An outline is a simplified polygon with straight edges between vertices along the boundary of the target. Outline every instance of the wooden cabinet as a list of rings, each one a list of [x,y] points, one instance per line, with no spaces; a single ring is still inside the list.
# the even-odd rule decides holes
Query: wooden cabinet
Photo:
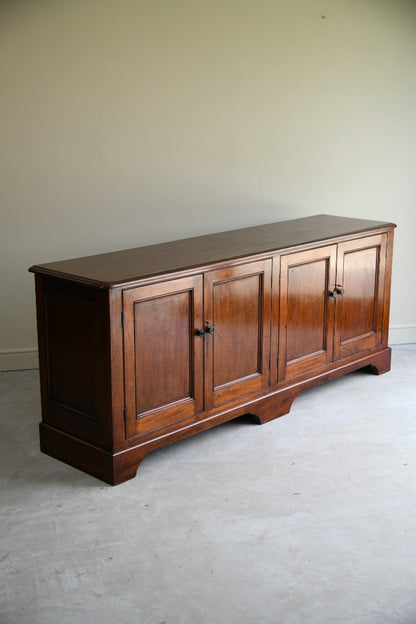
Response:
[[[387,345],[392,249],[394,224],[319,215],[311,217],[95,256],[34,266],[30,270],[36,274],[37,313],[42,403],[41,450],[114,485],[133,477],[141,460],[154,449],[249,412],[263,423],[288,412],[294,399],[304,389],[365,366],[380,374],[390,369],[390,350]]]
[[[308,250],[286,254],[281,256],[280,302],[279,381],[292,378],[345,357],[382,345],[387,233]]]
[[[126,428],[128,438],[191,418],[206,410],[268,387],[269,383],[269,339],[271,292],[271,259],[216,270],[186,278],[174,279],[123,291],[123,316]]]

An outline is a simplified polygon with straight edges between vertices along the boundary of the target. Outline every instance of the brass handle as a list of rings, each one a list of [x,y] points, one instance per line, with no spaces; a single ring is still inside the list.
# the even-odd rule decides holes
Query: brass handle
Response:
[[[215,328],[211,325],[209,321],[206,322],[205,332],[212,335],[213,333],[214,335]]]

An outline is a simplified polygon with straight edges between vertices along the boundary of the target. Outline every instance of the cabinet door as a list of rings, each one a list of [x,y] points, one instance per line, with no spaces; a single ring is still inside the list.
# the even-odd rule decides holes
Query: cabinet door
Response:
[[[205,326],[207,331],[205,341],[205,405],[208,409],[269,386],[269,349],[271,293],[271,259],[208,272],[205,276]]]
[[[196,335],[196,330],[203,327],[202,308],[202,276],[199,275],[126,290],[123,294],[126,426],[127,438],[163,427],[193,416],[203,409],[203,382],[202,377],[203,355],[203,338]]]
[[[337,286],[344,294],[337,297],[336,304],[335,336],[334,341],[334,358],[339,359],[382,344],[386,250],[386,234],[381,234],[338,244],[337,277]]]
[[[294,377],[330,363],[333,356],[333,342],[334,298],[328,295],[333,291],[335,283],[336,253],[336,244],[281,256],[280,303],[279,362],[279,381]]]

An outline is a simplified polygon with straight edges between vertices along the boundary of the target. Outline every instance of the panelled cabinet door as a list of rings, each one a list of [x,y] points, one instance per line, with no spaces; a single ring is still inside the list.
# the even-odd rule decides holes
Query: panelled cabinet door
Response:
[[[203,328],[202,301],[203,291],[201,274],[123,291],[125,382],[126,423],[127,437],[133,437],[191,417],[203,410],[203,337],[197,336],[197,330]]]
[[[335,336],[334,341],[334,359],[343,358],[380,345],[382,341],[386,252],[386,234],[382,234],[344,242],[338,244],[337,277],[337,288],[342,294],[337,297],[336,304]]]
[[[250,393],[263,389],[269,385],[269,350],[271,294],[271,260],[264,260],[227,268],[210,271],[205,274],[204,291],[205,323],[206,334],[205,343],[205,408],[209,409]]]
[[[280,300],[279,382],[296,376],[331,363],[333,355],[333,338],[334,304],[335,298],[331,296],[335,283],[336,255],[336,244],[314,249],[287,254],[281,257]]]

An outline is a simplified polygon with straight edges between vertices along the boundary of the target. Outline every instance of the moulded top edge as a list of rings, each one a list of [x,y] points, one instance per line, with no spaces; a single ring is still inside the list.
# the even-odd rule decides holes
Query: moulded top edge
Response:
[[[223,261],[236,259],[259,254],[280,251],[286,248],[335,239],[376,230],[385,230],[397,227],[392,223],[333,216],[321,214],[309,217],[244,228],[128,249],[32,266],[28,271],[70,280],[89,285],[98,288],[114,288],[126,283],[161,274],[190,269]]]

